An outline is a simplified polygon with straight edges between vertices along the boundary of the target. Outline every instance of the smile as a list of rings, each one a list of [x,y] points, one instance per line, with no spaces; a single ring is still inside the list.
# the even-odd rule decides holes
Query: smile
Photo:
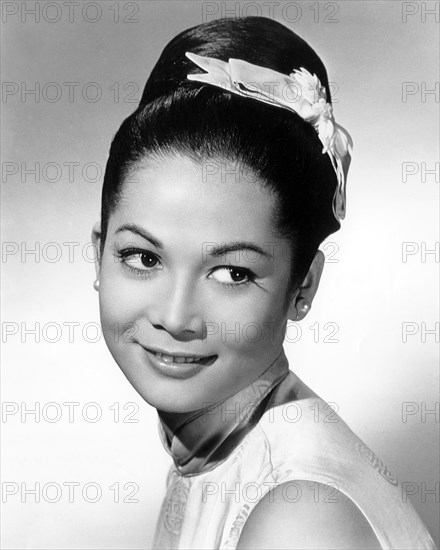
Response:
[[[152,353],[158,358],[165,362],[170,363],[197,363],[201,364],[206,365],[210,364],[215,359],[216,355],[206,356],[197,356],[175,355],[170,355],[160,352],[156,352],[153,350],[147,350]]]
[[[155,371],[159,373],[163,376],[178,379],[186,379],[196,375],[201,371],[213,364],[219,356],[215,355],[205,356],[184,354],[179,352],[174,354],[167,353],[142,346],[147,354],[150,363]]]

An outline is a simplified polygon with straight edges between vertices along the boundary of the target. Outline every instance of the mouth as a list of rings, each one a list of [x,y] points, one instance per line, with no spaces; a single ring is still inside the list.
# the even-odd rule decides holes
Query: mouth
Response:
[[[173,364],[190,364],[208,366],[214,363],[218,356],[216,355],[208,355],[204,356],[198,355],[192,355],[181,353],[177,353],[173,354],[160,351],[145,347],[144,349],[155,356],[156,358],[164,363]]]

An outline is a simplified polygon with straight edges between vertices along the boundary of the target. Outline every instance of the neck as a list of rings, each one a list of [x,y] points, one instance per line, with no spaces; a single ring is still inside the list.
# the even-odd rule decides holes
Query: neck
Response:
[[[278,356],[263,372],[260,376],[246,387],[227,398],[205,408],[183,413],[166,412],[158,410],[160,435],[165,449],[172,457],[178,471],[183,475],[195,475],[213,469],[221,462],[226,459],[231,452],[257,423],[266,409],[267,403],[273,391],[287,375],[289,371],[287,359],[282,349]]]

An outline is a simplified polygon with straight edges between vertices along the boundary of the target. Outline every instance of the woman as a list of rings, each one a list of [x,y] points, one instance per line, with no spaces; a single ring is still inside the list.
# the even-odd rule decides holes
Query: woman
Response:
[[[345,182],[350,160],[351,137],[333,121],[327,73],[318,56],[303,40],[279,23],[259,17],[214,21],[183,32],[168,44],[149,77],[138,109],[123,122],[112,143],[104,181],[101,220],[92,233],[99,253],[95,286],[99,293],[103,332],[112,355],[136,391],[158,411],[160,436],[174,463],[155,536],[154,548],[434,548],[434,544],[409,502],[403,503],[399,483],[383,464],[329,407],[290,371],[282,346],[288,319],[299,322],[309,313],[325,262],[318,245],[338,228],[345,213]]]

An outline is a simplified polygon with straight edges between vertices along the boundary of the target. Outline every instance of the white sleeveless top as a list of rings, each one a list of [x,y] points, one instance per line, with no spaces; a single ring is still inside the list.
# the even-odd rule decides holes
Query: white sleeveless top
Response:
[[[383,549],[436,549],[434,542],[409,501],[403,502],[401,485],[380,459],[360,440],[331,408],[300,381],[293,373],[289,372],[274,393],[280,395],[293,388],[298,396],[297,400],[273,406],[265,411],[258,423],[224,461],[209,471],[194,475],[181,475],[173,464],[167,478],[167,491],[156,528],[154,548],[205,549],[235,549],[244,525],[252,510],[269,490],[282,483],[290,482],[284,497],[293,503],[301,498],[296,481],[318,482],[328,486],[324,492],[320,491],[319,498],[331,502],[339,490],[352,500],[365,516]]]

